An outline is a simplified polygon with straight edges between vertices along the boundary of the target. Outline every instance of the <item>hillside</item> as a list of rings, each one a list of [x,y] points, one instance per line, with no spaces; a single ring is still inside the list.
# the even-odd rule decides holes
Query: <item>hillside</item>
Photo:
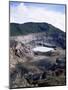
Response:
[[[48,32],[50,34],[57,33],[55,34],[59,33],[63,34],[64,32],[59,29],[55,27],[50,24],[46,23],[36,23],[30,22],[28,23],[21,24],[15,23],[10,23],[10,35],[13,36],[19,35],[23,35],[27,34],[32,33],[44,32]]]
[[[36,23],[30,22],[28,23],[20,24],[14,23],[10,23],[10,36],[14,36],[14,37],[18,36],[27,35],[31,34],[32,35],[32,39],[35,38],[36,38],[37,41],[39,41],[38,37],[39,38],[43,41],[44,39],[44,42],[48,43],[48,42],[52,44],[53,44],[54,41],[54,45],[56,45],[63,48],[66,48],[65,42],[66,44],[65,36],[66,38],[65,34],[66,33],[61,30],[55,27],[50,24],[46,23]],[[37,33],[41,33],[42,34],[40,34]],[[37,35],[35,34],[39,34],[38,35]],[[35,35],[33,35],[34,33]],[[51,39],[48,39],[49,38]]]

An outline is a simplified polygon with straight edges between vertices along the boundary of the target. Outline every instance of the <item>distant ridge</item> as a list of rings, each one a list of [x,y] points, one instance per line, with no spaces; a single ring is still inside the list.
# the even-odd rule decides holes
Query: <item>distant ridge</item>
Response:
[[[32,33],[45,32],[51,35],[51,34],[55,34],[59,33],[63,34],[65,33],[61,30],[57,28],[50,24],[46,23],[42,22],[44,23],[42,23],[29,22],[27,23],[22,24],[14,23],[10,23],[10,36],[24,35]]]

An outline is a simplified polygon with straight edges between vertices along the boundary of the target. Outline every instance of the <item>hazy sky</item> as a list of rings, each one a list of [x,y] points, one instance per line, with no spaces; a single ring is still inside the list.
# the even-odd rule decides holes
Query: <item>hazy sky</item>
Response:
[[[10,22],[20,23],[33,22],[46,22],[51,24],[59,28],[64,31],[65,31],[65,5],[61,5],[49,4],[44,4],[38,3],[40,4],[36,3],[29,3],[23,2],[25,3],[21,2],[10,2]]]

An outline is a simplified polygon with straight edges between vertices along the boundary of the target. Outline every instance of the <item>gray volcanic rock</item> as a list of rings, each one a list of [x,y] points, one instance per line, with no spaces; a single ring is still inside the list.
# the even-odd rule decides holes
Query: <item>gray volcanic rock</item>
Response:
[[[66,65],[65,61],[66,57],[65,53],[66,45],[66,39],[65,32],[63,32],[59,29],[49,24],[45,23],[33,23],[17,24],[14,23],[10,24],[10,49],[9,47],[10,54],[9,58],[10,58],[9,66],[10,78],[10,88],[28,87],[43,86],[49,86],[60,85],[64,85],[66,84],[65,79]],[[34,52],[33,49],[37,46],[41,46],[53,48],[53,51],[43,52]]]
[[[32,49],[31,51],[30,47],[28,47],[20,42],[14,41],[13,42],[13,43],[10,49],[10,64],[9,62],[10,66],[10,71],[13,67],[14,68],[16,67],[14,66],[20,62],[22,63],[28,61],[28,62],[33,59],[34,55]],[[11,41],[11,43],[12,43],[12,42]],[[15,44],[16,44],[16,45],[15,46]]]

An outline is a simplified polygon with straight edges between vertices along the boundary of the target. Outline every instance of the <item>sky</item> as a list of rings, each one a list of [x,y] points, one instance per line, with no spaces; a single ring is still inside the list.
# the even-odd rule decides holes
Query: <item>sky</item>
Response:
[[[37,3],[23,2],[12,2],[11,0],[10,5],[10,23],[19,23],[34,22],[46,22],[53,25],[58,28],[64,31],[65,33],[65,5],[61,4],[63,5],[58,4],[60,5],[56,4],[49,4]]]

